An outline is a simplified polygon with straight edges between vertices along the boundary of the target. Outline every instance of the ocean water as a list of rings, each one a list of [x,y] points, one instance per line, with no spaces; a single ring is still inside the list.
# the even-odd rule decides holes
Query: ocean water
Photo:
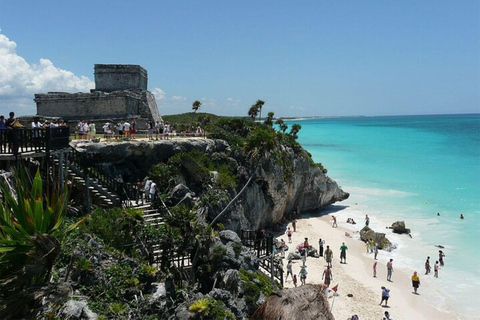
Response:
[[[439,309],[456,313],[462,318],[477,318],[480,313],[478,292],[480,282],[480,114],[470,115],[438,115],[416,116],[326,118],[287,122],[287,124],[300,123],[302,128],[299,134],[299,141],[312,155],[314,160],[323,164],[328,170],[328,175],[337,181],[344,190],[351,193],[351,200],[347,200],[349,216],[357,221],[357,230],[363,226],[366,213],[371,217],[371,226],[374,230],[387,233],[389,239],[399,247],[387,256],[394,257],[395,266],[409,273],[417,269],[421,275],[422,286],[420,290],[422,297]],[[445,266],[440,269],[440,276],[437,280],[432,275],[424,276],[424,263],[427,256],[431,257],[432,270],[439,251],[436,245],[444,246]],[[397,220],[404,220],[413,237],[392,235],[384,228]],[[338,214],[339,220],[346,220],[347,215]],[[465,216],[464,221],[459,218],[460,214]]]

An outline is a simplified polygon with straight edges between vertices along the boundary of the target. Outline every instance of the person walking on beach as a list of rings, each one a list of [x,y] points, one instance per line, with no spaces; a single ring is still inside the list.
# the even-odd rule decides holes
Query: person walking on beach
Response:
[[[332,221],[333,219],[332,227],[334,228],[338,227],[336,219],[336,217],[332,215]]]
[[[367,226],[369,226],[370,218],[369,219],[368,215],[366,215],[365,220],[365,226],[369,227]]]
[[[348,248],[343,241],[341,248],[340,246],[341,253],[340,251],[340,263],[342,263],[346,264],[346,250],[348,250]],[[343,263],[342,261],[343,259]]]
[[[373,265],[373,277],[376,277],[377,273],[377,261],[375,261]]]
[[[382,291],[382,295],[380,304],[381,306],[384,300],[385,302],[385,306],[387,306],[390,295],[389,293],[390,291],[389,289],[383,286],[381,287]]]
[[[293,276],[293,283],[296,288],[297,286],[297,278],[296,274],[294,275]]]
[[[328,245],[327,246],[325,252],[325,259],[327,263],[327,267],[332,267],[332,263],[333,253],[331,249],[330,249]]]
[[[418,294],[417,291],[418,288],[420,284],[420,280],[418,275],[416,271],[415,271],[412,276],[412,285],[414,289],[414,294]]]
[[[308,272],[307,271],[305,266],[302,266],[300,271],[299,274],[302,286],[306,284],[306,280]]]
[[[445,257],[445,255],[442,250],[439,250],[439,258],[440,266],[442,266],[443,268],[444,264],[443,257]]]
[[[390,259],[386,266],[387,266],[387,281],[391,281],[391,277],[393,272],[393,259]]]
[[[293,219],[292,223],[293,231],[296,232],[296,230],[297,220],[295,219]]]
[[[324,284],[328,287],[333,279],[333,275],[331,270],[330,267],[327,267],[324,271],[322,275],[322,281],[324,278]]]
[[[288,278],[289,273],[290,274],[293,280],[292,264],[292,260],[289,260],[287,264],[287,274],[285,280],[289,279]]]
[[[428,256],[425,263],[425,275],[428,275],[431,271],[430,260],[429,262],[430,257]]]
[[[323,246],[325,242],[326,241],[323,241],[320,237],[319,242],[319,256],[321,257],[323,256],[323,252],[324,250]]]
[[[438,278],[439,263],[437,260],[434,266],[434,277]]]
[[[292,243],[292,232],[289,226],[286,232],[288,237],[288,242],[291,243]]]
[[[374,259],[377,260],[378,250],[378,245],[379,244],[375,243],[374,252]]]

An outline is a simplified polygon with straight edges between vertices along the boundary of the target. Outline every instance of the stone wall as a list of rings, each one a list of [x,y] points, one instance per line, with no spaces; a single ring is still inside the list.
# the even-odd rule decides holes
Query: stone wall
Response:
[[[148,77],[147,72],[145,69],[138,65],[128,65],[106,64],[95,64],[95,90],[99,91],[110,92],[120,90],[134,89],[147,90]]]
[[[99,92],[87,93],[77,93],[73,94],[67,93],[61,93],[35,94],[35,101],[37,104],[37,114],[53,117],[60,117],[66,120],[79,119],[99,119],[112,117],[113,118],[126,118],[141,114],[148,118],[148,106],[144,106],[144,98],[142,94],[137,93],[130,91],[118,91],[110,93]],[[158,115],[158,108],[155,113]]]

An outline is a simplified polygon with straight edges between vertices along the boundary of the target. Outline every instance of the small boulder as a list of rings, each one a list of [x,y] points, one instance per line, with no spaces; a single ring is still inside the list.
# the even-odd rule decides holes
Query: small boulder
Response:
[[[227,230],[223,230],[219,232],[220,240],[221,240],[223,244],[225,244],[229,242],[234,242],[241,243],[241,240],[237,233],[233,232],[235,231]]]
[[[178,184],[173,190],[170,197],[173,199],[180,200],[184,198],[186,194],[191,192],[189,189],[189,188],[182,184]]]
[[[96,320],[98,319],[98,315],[90,310],[86,302],[82,301],[68,300],[62,307],[59,312],[59,317],[62,319],[77,319]]]
[[[392,224],[391,229],[392,229],[394,233],[401,234],[410,233],[410,230],[406,228],[405,223],[404,221],[397,221]]]

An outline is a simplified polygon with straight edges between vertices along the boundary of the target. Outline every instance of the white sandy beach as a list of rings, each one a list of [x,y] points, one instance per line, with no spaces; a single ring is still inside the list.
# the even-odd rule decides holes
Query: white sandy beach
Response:
[[[427,303],[428,297],[428,292],[424,291],[424,285],[419,286],[419,295],[412,294],[411,276],[395,269],[395,260],[392,282],[386,282],[386,267],[384,262],[388,259],[389,252],[380,250],[378,255],[377,278],[373,278],[373,254],[367,254],[363,243],[354,237],[350,238],[345,235],[345,231],[352,232],[342,228],[348,216],[345,212],[336,212],[338,228],[332,228],[330,221],[331,215],[318,216],[318,215],[302,214],[297,223],[297,232],[293,233],[292,243],[288,244],[288,238],[286,234],[276,237],[286,241],[289,246],[286,256],[295,249],[298,244],[303,243],[305,237],[309,238],[309,244],[314,246],[318,251],[318,241],[320,237],[326,241],[324,248],[328,244],[334,253],[333,264],[333,279],[330,288],[338,284],[338,296],[333,297],[333,290],[329,294],[328,299],[333,308],[332,312],[336,319],[346,319],[356,314],[362,319],[382,319],[384,312],[389,311],[391,317],[396,320],[403,319],[411,319],[426,320],[437,319],[441,320],[458,319],[455,315],[439,311]],[[308,272],[307,283],[323,284],[322,275],[326,265],[323,257],[318,258],[308,257],[306,263]],[[388,304],[389,308],[379,306],[381,298],[381,285],[390,289],[390,298]],[[347,264],[339,264],[340,247],[343,241],[348,246],[347,257]],[[302,262],[298,260],[293,260],[293,273],[298,275]],[[284,285],[287,288],[294,286],[290,278]],[[423,270],[418,270],[421,282],[423,276]],[[284,261],[285,275],[287,261]],[[347,294],[354,294],[348,298]]]

